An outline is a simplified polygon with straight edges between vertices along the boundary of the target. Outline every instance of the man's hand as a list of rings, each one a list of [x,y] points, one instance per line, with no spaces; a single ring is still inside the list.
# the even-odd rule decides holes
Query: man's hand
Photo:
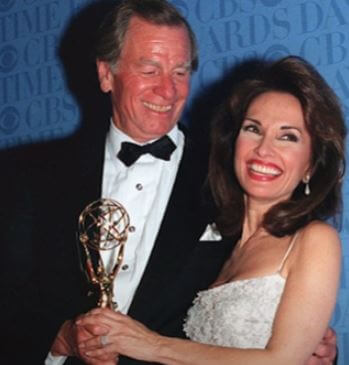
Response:
[[[65,321],[61,327],[59,331],[51,348],[51,352],[53,356],[74,356],[76,348],[74,338],[74,323],[71,321]]]
[[[334,361],[337,354],[337,347],[336,334],[334,330],[330,328],[328,328],[322,340],[317,347],[312,357],[307,361],[306,365],[331,365]]]
[[[118,360],[114,357],[108,357],[98,358],[87,357],[83,352],[79,351],[78,343],[84,341],[94,338],[100,338],[100,336],[108,333],[108,328],[96,325],[94,326],[80,326],[76,324],[76,321],[65,321],[61,327],[51,348],[51,352],[53,356],[77,356],[87,364],[92,365],[115,365]]]
[[[116,365],[118,362],[118,354],[103,354],[97,357],[87,356],[85,352],[79,346],[80,343],[93,339],[101,344],[101,339],[103,335],[107,335],[110,329],[106,326],[102,326],[99,322],[90,324],[83,326],[76,323],[80,322],[82,318],[89,317],[91,313],[87,313],[78,317],[75,322],[75,326],[77,330],[75,338],[75,346],[76,352],[78,357],[83,360],[86,364],[91,365]]]

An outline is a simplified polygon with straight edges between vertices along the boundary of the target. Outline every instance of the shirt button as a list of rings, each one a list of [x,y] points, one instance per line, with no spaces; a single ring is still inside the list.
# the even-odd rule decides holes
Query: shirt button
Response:
[[[129,266],[130,265],[125,264],[122,266],[122,270],[124,270],[124,271],[128,270]]]
[[[133,233],[133,231],[134,233],[136,229],[135,226],[130,226],[129,228],[129,232]]]
[[[144,188],[143,187],[141,183],[137,183],[139,184],[136,184],[136,189],[140,191]]]

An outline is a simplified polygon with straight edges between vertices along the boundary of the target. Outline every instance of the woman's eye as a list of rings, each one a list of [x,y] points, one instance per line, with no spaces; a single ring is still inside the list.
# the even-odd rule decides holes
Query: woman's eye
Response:
[[[299,138],[295,134],[289,133],[287,134],[285,134],[280,137],[281,140],[289,141],[294,142],[298,142]]]
[[[259,129],[256,125],[252,124],[245,124],[247,125],[243,125],[242,130],[246,132],[250,132],[260,134],[260,130]]]

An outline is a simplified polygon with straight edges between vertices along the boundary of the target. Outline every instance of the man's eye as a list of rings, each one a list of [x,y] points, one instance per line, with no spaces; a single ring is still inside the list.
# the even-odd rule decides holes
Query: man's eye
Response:
[[[154,75],[156,72],[156,70],[152,69],[144,69],[146,70],[142,70],[142,74],[147,75]]]
[[[188,70],[186,69],[179,69],[181,70],[176,70],[175,73],[177,76],[181,76],[182,77],[187,75],[188,74]]]

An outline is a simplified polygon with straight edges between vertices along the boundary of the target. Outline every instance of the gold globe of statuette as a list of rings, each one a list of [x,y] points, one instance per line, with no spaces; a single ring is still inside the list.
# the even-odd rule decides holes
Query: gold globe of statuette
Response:
[[[89,204],[82,212],[79,217],[78,228],[78,234],[79,240],[84,248],[86,262],[85,265],[89,281],[98,286],[100,298],[97,306],[115,308],[116,304],[113,301],[113,282],[122,262],[124,254],[124,245],[127,239],[129,224],[129,215],[123,206],[119,203],[111,199],[100,199]],[[107,265],[112,269],[108,272],[101,257],[100,252],[116,248],[119,247],[119,249],[114,265]],[[89,249],[96,251],[99,256],[97,267],[94,267]]]
[[[100,199],[89,204],[81,213],[79,219],[79,235],[81,243],[85,244],[92,249],[99,251],[110,250],[118,246],[127,239],[127,236],[129,224],[129,216],[124,207],[119,203],[111,199]]]

